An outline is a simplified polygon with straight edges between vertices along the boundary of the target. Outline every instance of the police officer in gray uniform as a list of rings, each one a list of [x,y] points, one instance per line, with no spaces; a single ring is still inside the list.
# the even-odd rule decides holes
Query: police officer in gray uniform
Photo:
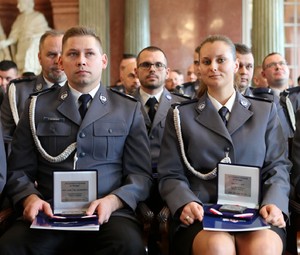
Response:
[[[63,49],[60,64],[68,77],[68,82],[58,90],[50,88],[39,93],[33,94],[23,113],[14,135],[8,173],[7,191],[15,207],[20,210],[24,220],[17,221],[0,239],[0,254],[62,254],[65,248],[69,249],[73,247],[84,254],[119,255],[140,255],[145,253],[140,224],[136,217],[135,212],[138,202],[146,200],[152,182],[150,156],[147,134],[140,108],[140,103],[134,100],[107,89],[100,83],[103,69],[107,67],[107,56],[103,52],[100,38],[90,29],[83,27],[74,27],[66,31],[63,40]],[[53,197],[52,174],[55,169],[76,171],[78,169],[96,169],[98,173],[98,190],[97,199],[92,202],[86,212],[87,215],[97,214],[101,230],[89,232],[41,230],[33,230],[29,229],[30,224],[40,211],[52,218],[53,212],[50,204]]]
[[[63,85],[66,79],[65,73],[58,67],[58,61],[61,54],[61,47],[63,33],[55,30],[46,31],[40,40],[39,51],[38,57],[42,68],[42,73],[35,77],[32,76],[16,79],[11,83],[5,96],[1,108],[1,118],[3,125],[3,135],[8,139],[12,137],[20,117],[24,109],[25,103],[31,93],[41,91],[54,85],[54,84]]]

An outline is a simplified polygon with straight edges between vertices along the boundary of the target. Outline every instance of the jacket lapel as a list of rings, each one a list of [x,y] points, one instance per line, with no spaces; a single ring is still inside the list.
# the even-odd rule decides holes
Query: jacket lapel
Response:
[[[153,121],[152,128],[159,124],[161,122],[166,118],[168,111],[171,106],[172,95],[164,88],[161,98],[159,103],[158,108]]]
[[[225,127],[217,111],[211,102],[206,94],[201,97],[198,102],[196,106],[196,111],[199,113],[196,119],[200,124],[213,131],[223,136],[232,142],[231,136],[234,132],[242,126],[253,114],[253,113],[249,108],[251,104],[247,99],[237,92],[235,101],[234,106],[230,115],[227,127]]]
[[[245,124],[245,123],[253,114],[253,113],[249,108],[251,105],[250,101],[248,100],[238,92],[237,91],[235,102],[235,104],[230,115],[230,116],[227,127],[230,134],[232,134],[238,129]]]
[[[196,111],[198,112],[198,116],[196,116],[196,121],[200,123],[203,126],[222,136],[231,141],[231,138],[228,131],[214,106],[212,104],[207,95],[203,95],[199,100],[196,106]]]
[[[57,108],[58,111],[67,118],[79,125],[81,124],[81,117],[79,113],[78,108],[72,95],[68,87],[67,82],[61,89],[59,94],[58,96],[60,101],[62,102]]]
[[[84,128],[102,117],[109,113],[110,106],[110,103],[106,88],[101,84],[101,85],[94,97],[84,118],[81,124],[81,128]]]

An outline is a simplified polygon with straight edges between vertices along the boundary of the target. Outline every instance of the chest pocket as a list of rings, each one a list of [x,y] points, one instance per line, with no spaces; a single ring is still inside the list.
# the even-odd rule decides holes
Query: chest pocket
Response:
[[[71,133],[71,126],[64,122],[64,119],[60,119],[56,121],[53,121],[39,122],[36,129],[37,135],[39,138],[43,147],[50,155],[55,156],[62,152],[68,145],[74,141],[74,137],[72,140]]]
[[[103,122],[99,121],[94,123],[94,127],[93,134],[94,132],[93,150],[93,154],[94,158],[98,160],[105,159],[117,159],[122,157],[123,155],[124,144],[128,134],[128,130],[125,122],[119,121],[121,122]]]

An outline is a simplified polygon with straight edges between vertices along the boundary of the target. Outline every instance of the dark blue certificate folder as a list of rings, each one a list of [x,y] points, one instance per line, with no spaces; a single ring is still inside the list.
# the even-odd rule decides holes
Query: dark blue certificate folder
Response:
[[[267,222],[258,215],[254,216],[251,220],[235,219],[229,218],[217,217],[206,215],[205,214],[203,221],[203,228],[206,230],[215,231],[236,232],[247,231],[251,231],[265,229],[270,228],[270,227]]]
[[[98,220],[98,218],[96,215],[86,216],[75,216],[56,218],[50,218],[43,214],[44,213],[39,213],[36,217],[31,226],[31,228],[38,229],[62,230],[77,231],[98,231],[100,227]]]

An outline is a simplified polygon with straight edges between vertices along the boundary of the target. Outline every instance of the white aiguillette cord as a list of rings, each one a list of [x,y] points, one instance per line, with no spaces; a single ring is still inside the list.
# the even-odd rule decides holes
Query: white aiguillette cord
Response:
[[[174,122],[176,133],[177,135],[182,157],[187,169],[197,177],[204,180],[209,180],[215,178],[217,175],[217,167],[212,170],[208,173],[204,174],[199,171],[195,170],[188,161],[188,160],[185,153],[184,146],[181,129],[180,116],[178,108],[178,106],[176,106],[173,111],[174,115]],[[231,159],[229,157],[229,152],[225,152],[225,157],[219,162],[224,163],[231,163]]]
[[[48,154],[42,146],[40,141],[37,136],[36,132],[35,121],[35,110],[37,98],[37,96],[32,96],[29,109],[29,119],[32,136],[36,146],[43,158],[50,162],[54,163],[58,163],[63,161],[70,156],[70,155],[76,148],[76,142],[73,143],[68,146],[62,153],[55,157],[52,156]],[[77,157],[75,153],[74,160],[74,166],[76,165]]]

